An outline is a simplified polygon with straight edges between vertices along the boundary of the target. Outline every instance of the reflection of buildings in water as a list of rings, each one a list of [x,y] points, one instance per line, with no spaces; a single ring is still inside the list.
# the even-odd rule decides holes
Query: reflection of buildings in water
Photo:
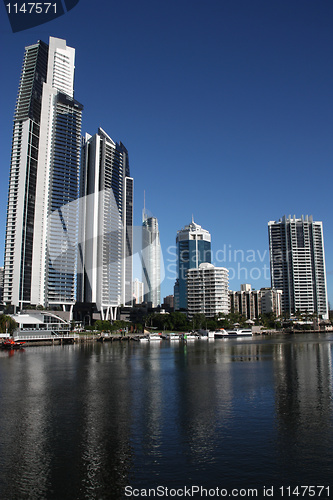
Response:
[[[325,461],[325,457],[333,459],[332,452],[332,412],[333,408],[332,401],[332,359],[331,346],[329,342],[310,342],[302,339],[302,343],[295,341],[277,345],[274,354],[275,389],[276,399],[276,414],[281,452],[281,461],[285,464],[290,464],[290,461],[301,468],[305,466],[307,460],[311,460],[311,454],[317,455]]]
[[[30,478],[34,478],[34,491],[38,492],[39,498],[45,498],[49,489],[51,470],[51,451],[48,442],[48,422],[50,411],[48,393],[47,358],[39,359],[36,364],[34,356],[27,357],[17,352],[21,356],[20,361],[12,364],[9,371],[7,366],[3,363],[4,371],[0,376],[1,380],[1,399],[2,403],[0,417],[0,441],[2,450],[1,457],[1,473],[6,476],[6,481],[2,484],[1,498],[12,498],[12,487],[15,483],[15,491],[20,493],[21,498],[27,498],[31,493]],[[10,376],[10,380],[5,379]]]
[[[189,456],[189,460],[195,464],[199,462],[210,461],[216,456],[215,451],[217,446],[221,446],[221,443],[216,441],[217,433],[220,429],[228,426],[231,415],[231,402],[232,396],[230,388],[230,382],[229,369],[226,363],[218,363],[219,351],[215,350],[213,345],[207,346],[206,341],[203,345],[197,344],[185,346],[183,350],[178,350],[178,357],[176,361],[179,366],[176,372],[178,379],[177,384],[179,392],[179,403],[177,409],[179,423],[183,440],[183,453]],[[187,437],[184,443],[184,436]]]
[[[126,354],[123,350],[115,348],[106,349],[101,346],[97,346],[98,351],[90,354],[84,367],[85,374],[80,374],[85,381],[84,392],[82,396],[82,423],[81,434],[82,450],[80,456],[80,463],[81,483],[84,489],[97,497],[99,491],[104,494],[106,486],[111,495],[120,496],[125,486],[128,482],[128,473],[131,465],[132,453],[129,441],[130,437],[130,423],[129,419],[131,400],[129,385],[131,367],[126,361]]]
[[[131,383],[132,405],[131,409],[132,429],[132,440],[139,449],[149,456],[154,456],[155,461],[162,453],[162,417],[165,413],[165,394],[163,391],[163,382],[164,373],[162,373],[160,356],[161,356],[160,342],[155,341],[145,344],[140,343],[140,348],[136,354],[131,360],[132,371]],[[154,462],[154,466],[158,466],[158,462]]]

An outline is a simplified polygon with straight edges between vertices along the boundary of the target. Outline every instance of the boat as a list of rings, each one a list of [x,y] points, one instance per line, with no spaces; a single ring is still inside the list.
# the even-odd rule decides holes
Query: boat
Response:
[[[252,330],[250,329],[242,329],[226,330],[222,329],[215,332],[214,338],[231,338],[247,336],[252,336]]]
[[[158,334],[149,334],[148,336],[148,340],[151,341],[161,341],[162,337]]]
[[[184,334],[184,340],[187,341],[197,340],[198,338],[198,336],[193,334]]]
[[[6,339],[1,345],[1,348],[7,350],[18,349],[22,348],[26,343],[27,342],[23,342],[19,341],[9,338],[10,339]]]
[[[180,336],[179,334],[171,333],[167,335],[167,339],[171,341],[180,340]]]

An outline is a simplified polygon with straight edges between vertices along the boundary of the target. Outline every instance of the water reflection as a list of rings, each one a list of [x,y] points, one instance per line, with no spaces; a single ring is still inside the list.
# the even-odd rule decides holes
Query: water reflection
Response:
[[[197,484],[207,487],[261,487],[265,484],[288,485],[297,483],[330,485],[333,461],[332,338],[328,336],[307,336],[275,338],[231,339],[212,342],[142,344],[138,343],[88,344],[68,346],[31,347],[12,357],[0,355],[0,497],[7,500],[27,498],[64,499],[122,499],[125,486],[152,487],[161,484],[170,487],[182,487],[186,484]]]

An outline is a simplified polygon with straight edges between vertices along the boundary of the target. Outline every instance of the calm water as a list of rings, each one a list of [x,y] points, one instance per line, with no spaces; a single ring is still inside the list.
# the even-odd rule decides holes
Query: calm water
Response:
[[[172,490],[194,485],[209,490],[220,488],[226,494],[236,487],[244,498],[245,489],[257,488],[259,498],[263,498],[263,489],[273,487],[274,498],[282,498],[280,486],[313,485],[331,486],[330,497],[327,489],[320,493],[321,498],[333,498],[333,334],[207,341],[195,341],[190,344],[163,342],[157,345],[136,342],[37,347],[28,347],[24,352],[0,353],[0,500],[23,499],[116,499],[127,498],[138,489],[162,487],[166,498],[166,487]],[[209,497],[203,493],[192,498]]]

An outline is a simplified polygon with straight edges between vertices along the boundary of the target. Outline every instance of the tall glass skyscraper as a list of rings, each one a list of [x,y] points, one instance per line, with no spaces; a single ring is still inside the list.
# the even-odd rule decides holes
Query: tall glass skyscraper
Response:
[[[198,268],[201,263],[211,263],[211,236],[209,232],[194,222],[192,217],[192,222],[177,232],[176,242],[177,252],[177,268],[178,278],[176,282],[174,290],[175,306],[175,310],[187,309],[187,269]]]
[[[161,271],[161,251],[159,230],[157,218],[148,215],[144,208],[143,213],[142,236],[142,262],[143,272],[144,294],[144,301],[152,303],[152,307],[156,307],[161,304],[160,293]]]
[[[4,303],[20,307],[28,304],[48,306],[59,305],[72,307],[75,299],[77,225],[77,207],[80,155],[81,117],[83,106],[73,98],[75,49],[66,46],[66,41],[51,37],[48,45],[41,41],[26,47],[14,119],[13,137],[7,215],[4,272]]]
[[[102,319],[115,319],[117,314],[117,308],[122,305],[132,305],[132,273],[133,221],[133,180],[130,175],[128,152],[122,143],[115,143],[103,129],[99,128],[98,133],[93,136],[86,134],[83,146],[79,210],[80,214],[78,288],[78,301],[96,303],[98,309],[101,313]]]
[[[277,222],[271,220],[268,224],[271,273],[271,280],[272,288],[282,290],[282,310],[289,315],[298,312],[316,313],[324,319],[328,319],[328,308],[323,231],[322,222],[314,221],[312,216],[298,218],[285,216]]]

